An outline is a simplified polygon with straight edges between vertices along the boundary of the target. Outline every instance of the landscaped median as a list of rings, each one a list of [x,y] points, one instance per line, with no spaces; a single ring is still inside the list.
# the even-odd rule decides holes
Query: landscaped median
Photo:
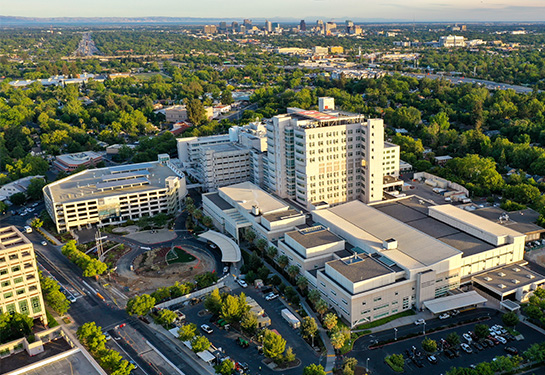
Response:
[[[402,354],[393,354],[385,357],[385,361],[395,372],[402,373],[404,370],[404,362],[405,364],[404,358]]]

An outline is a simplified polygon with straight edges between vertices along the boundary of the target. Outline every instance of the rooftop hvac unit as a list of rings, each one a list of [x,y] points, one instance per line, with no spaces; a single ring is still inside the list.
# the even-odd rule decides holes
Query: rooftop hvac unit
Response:
[[[485,275],[484,280],[488,282],[493,280],[492,279],[492,278],[488,276],[486,276]]]
[[[517,284],[521,282],[520,281],[516,279],[512,279],[511,281],[513,284]]]
[[[505,289],[506,287],[506,285],[502,284],[498,284],[498,287],[501,289]]]
[[[513,271],[516,272],[520,272],[520,268],[513,268]]]
[[[535,277],[535,275],[529,274],[528,274],[525,276],[529,279],[534,279]]]
[[[506,274],[502,272],[500,272],[499,271],[498,276],[502,277],[506,276]]]

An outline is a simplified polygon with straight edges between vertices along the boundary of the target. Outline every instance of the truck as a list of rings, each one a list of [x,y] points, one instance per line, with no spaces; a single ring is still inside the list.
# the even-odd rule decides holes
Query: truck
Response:
[[[426,179],[425,182],[425,184],[432,187],[436,187],[437,186],[437,182],[435,180],[431,179]]]
[[[26,233],[32,233],[32,228],[29,226],[25,226],[24,229]]]
[[[281,312],[282,317],[286,320],[291,327],[295,329],[299,328],[301,323],[300,322],[298,318],[288,309],[282,309]]]

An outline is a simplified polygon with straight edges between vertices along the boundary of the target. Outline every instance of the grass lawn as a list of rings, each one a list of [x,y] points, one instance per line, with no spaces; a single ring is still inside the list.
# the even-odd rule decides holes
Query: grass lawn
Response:
[[[175,247],[166,255],[166,260],[168,264],[177,263],[187,263],[195,260],[196,258],[192,255],[188,253],[180,247]]]
[[[367,323],[365,323],[354,328],[358,330],[364,329],[368,329],[380,326],[389,322],[397,319],[403,317],[414,315],[417,314],[412,310],[408,310],[389,316],[385,317],[381,319]]]

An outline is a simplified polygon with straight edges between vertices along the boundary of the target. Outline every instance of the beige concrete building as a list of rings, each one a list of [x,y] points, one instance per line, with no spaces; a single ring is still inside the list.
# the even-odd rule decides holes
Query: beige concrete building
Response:
[[[17,312],[29,316],[34,319],[40,319],[43,324],[47,324],[46,312],[41,290],[36,260],[32,243],[14,226],[6,227],[0,229],[0,313],[13,312]]]
[[[55,223],[58,232],[63,232],[95,225],[99,226],[124,222],[130,219],[137,219],[144,216],[151,216],[159,213],[174,214],[181,208],[182,201],[187,193],[185,176],[170,160],[168,154],[159,154],[159,161],[87,170],[54,182],[44,187],[44,199],[47,211]]]

